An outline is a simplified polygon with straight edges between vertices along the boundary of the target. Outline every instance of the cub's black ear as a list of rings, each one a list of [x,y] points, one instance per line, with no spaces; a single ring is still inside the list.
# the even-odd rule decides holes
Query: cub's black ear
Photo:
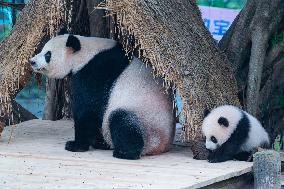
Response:
[[[228,127],[229,125],[229,123],[227,119],[223,117],[221,117],[218,119],[218,123],[223,126]]]
[[[57,33],[57,35],[61,35],[68,34],[67,28],[65,27],[61,27]]]
[[[203,113],[205,119],[206,116],[207,118],[207,115],[211,112],[206,108]]]
[[[66,47],[74,49],[73,50],[73,52],[76,52],[80,50],[81,49],[81,45],[79,39],[73,35],[69,35],[66,43]]]

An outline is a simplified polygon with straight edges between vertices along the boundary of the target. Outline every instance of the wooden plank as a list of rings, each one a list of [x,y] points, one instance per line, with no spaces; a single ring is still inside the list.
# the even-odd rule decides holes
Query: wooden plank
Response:
[[[235,161],[213,164],[204,161],[192,159],[192,154],[188,147],[173,147],[170,152],[157,156],[148,156],[136,161],[116,159],[112,157],[112,151],[94,150],[82,153],[73,153],[64,150],[64,145],[66,141],[72,139],[73,134],[72,121],[58,121],[54,122],[50,121],[33,120],[31,121],[22,123],[4,130],[0,143],[0,188],[19,188],[23,189],[44,188],[63,188],[74,189],[78,188],[82,189],[89,188],[136,188],[169,188],[173,189],[177,188],[197,188],[201,187],[250,172],[252,168],[252,163]]]

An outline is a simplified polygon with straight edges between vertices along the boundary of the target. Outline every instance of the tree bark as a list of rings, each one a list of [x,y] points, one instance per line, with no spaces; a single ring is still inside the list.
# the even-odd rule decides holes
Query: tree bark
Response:
[[[96,7],[104,0],[87,0],[87,5],[89,17],[90,27],[90,32],[91,36],[93,36],[105,38],[109,38],[110,36],[110,30],[109,17],[106,17],[105,12],[104,10],[96,10],[95,7]]]
[[[69,80],[68,78],[66,79],[47,79],[46,90],[46,94],[44,111],[42,119],[47,120],[53,120],[53,121],[64,118],[68,118],[72,117],[71,105],[70,92]],[[65,108],[70,108],[68,109]]]
[[[24,108],[14,100],[12,102],[12,108],[13,114],[15,117],[13,118],[14,122],[15,123],[19,123],[25,121],[27,121],[33,119],[37,119],[37,117]],[[8,124],[10,123],[6,123],[6,125]]]
[[[204,25],[201,16],[201,14],[194,0],[167,0],[163,1],[155,0],[120,0],[122,1],[109,0],[106,6],[106,8],[117,15],[118,27],[123,35],[129,36],[132,41],[126,40],[123,46],[128,47],[132,43],[134,47],[138,47],[140,54],[140,58],[147,63],[151,63],[155,71],[156,75],[163,77],[167,86],[178,90],[181,96],[183,103],[183,114],[185,118],[185,123],[187,134],[186,138],[191,141],[194,154],[196,158],[206,158],[206,152],[203,141],[201,146],[197,145],[197,141],[202,141],[201,126],[204,110],[209,109],[224,104],[240,105],[237,96],[237,85],[232,71],[229,66],[228,60],[224,54],[218,49],[212,37]],[[131,50],[127,47],[126,51]],[[131,36],[135,37],[134,41]],[[198,150],[194,149],[197,146]]]
[[[235,75],[237,79],[241,100],[243,104],[249,112],[256,116],[259,111],[259,95],[263,70],[263,66],[270,65],[278,55],[274,55],[269,61],[267,56],[271,51],[275,51],[276,46],[271,45],[271,40],[273,33],[277,32],[279,27],[283,24],[284,8],[283,1],[279,0],[264,0],[266,1],[249,0],[246,5],[234,21],[232,25],[219,44],[220,49],[226,53],[234,70]],[[241,95],[246,93],[248,95]]]
[[[269,133],[272,140],[279,134],[282,134],[284,130],[284,106],[281,100],[284,96],[284,80],[283,76],[284,64],[284,59],[283,55],[284,49],[284,38],[275,39],[275,35],[284,36],[284,2],[280,0],[267,0],[261,1],[253,0],[249,0],[246,5],[239,14],[228,31],[222,39],[219,44],[220,49],[225,52],[230,61],[231,66],[237,79],[240,100],[243,106],[251,113],[259,118]]]
[[[252,37],[252,43],[250,60],[249,67],[248,77],[247,98],[247,111],[251,113],[252,115],[256,115],[258,108],[259,91],[263,67],[268,40],[267,32],[264,31],[264,28],[258,27],[256,28]]]

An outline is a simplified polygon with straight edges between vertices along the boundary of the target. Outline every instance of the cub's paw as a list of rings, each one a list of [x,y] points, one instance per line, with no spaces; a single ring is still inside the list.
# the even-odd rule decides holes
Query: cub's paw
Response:
[[[208,162],[213,163],[223,162],[223,161],[217,158],[211,158],[209,159],[208,157]]]
[[[121,159],[135,160],[140,159],[140,153],[130,153],[122,152],[115,150],[113,152],[113,157],[115,157]]]
[[[215,156],[217,155],[213,152],[210,152],[208,156],[208,162],[213,163],[222,162],[220,158],[217,157],[219,156]]]
[[[82,144],[75,141],[67,141],[65,145],[65,150],[73,152],[84,152],[89,150],[89,144]]]
[[[208,162],[212,163],[216,163],[223,162],[233,159],[229,157],[224,155],[220,156],[215,155],[217,154],[211,153],[210,153],[208,157]]]

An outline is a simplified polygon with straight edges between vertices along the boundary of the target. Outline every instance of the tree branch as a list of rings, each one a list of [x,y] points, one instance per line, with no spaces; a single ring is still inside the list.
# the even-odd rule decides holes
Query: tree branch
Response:
[[[256,115],[258,109],[259,101],[259,92],[260,86],[263,67],[266,51],[268,39],[268,32],[264,31],[262,31],[264,30],[259,28],[257,29],[256,29],[252,37],[252,42],[251,55],[249,65],[248,79],[247,98],[247,111],[251,113],[252,115]]]

